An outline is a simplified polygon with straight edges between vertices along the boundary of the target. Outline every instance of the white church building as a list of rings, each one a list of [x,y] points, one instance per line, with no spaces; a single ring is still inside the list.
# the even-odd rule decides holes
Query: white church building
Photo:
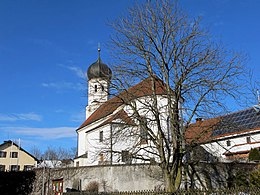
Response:
[[[98,60],[91,65],[87,70],[88,84],[88,104],[86,107],[86,119],[80,127],[76,131],[78,135],[78,155],[74,160],[74,166],[85,166],[103,164],[125,164],[132,163],[133,159],[131,157],[131,153],[137,153],[154,163],[154,157],[149,155],[145,150],[141,150],[149,143],[146,133],[142,129],[141,125],[130,117],[133,113],[130,107],[124,104],[122,97],[132,98],[129,100],[136,103],[141,115],[149,115],[148,111],[143,106],[148,102],[150,103],[149,97],[153,92],[151,88],[151,78],[147,78],[125,91],[109,99],[109,89],[112,72],[110,68],[100,60],[100,51],[99,52]],[[164,111],[167,101],[164,96],[165,92],[164,84],[161,80],[156,78],[155,81],[155,92],[158,99],[158,107],[162,110],[161,117],[164,118]],[[132,133],[135,132],[136,136],[126,136],[122,139],[119,138],[123,135],[115,135],[114,132],[116,132],[120,129],[125,129],[128,128]],[[145,162],[141,159],[134,161],[140,163]]]

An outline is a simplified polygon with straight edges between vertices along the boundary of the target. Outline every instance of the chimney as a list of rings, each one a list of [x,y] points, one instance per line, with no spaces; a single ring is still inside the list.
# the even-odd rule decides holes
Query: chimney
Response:
[[[196,123],[198,123],[202,122],[203,119],[201,117],[197,117],[199,118],[196,118]]]

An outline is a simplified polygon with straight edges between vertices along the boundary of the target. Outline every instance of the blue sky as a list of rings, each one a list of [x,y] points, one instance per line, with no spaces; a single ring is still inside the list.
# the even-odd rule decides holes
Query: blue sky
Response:
[[[84,74],[90,64],[97,60],[97,44],[101,42],[101,56],[103,61],[109,64],[110,58],[106,45],[112,32],[107,23],[125,13],[127,8],[135,2],[141,3],[145,1],[117,0],[48,0],[44,1],[28,0],[0,0],[0,7],[0,138],[0,142],[10,139],[15,140],[21,139],[22,147],[29,151],[34,146],[44,150],[49,146],[69,148],[77,146],[75,129],[84,121],[84,110],[87,102],[86,89],[86,82],[84,78]],[[259,80],[258,76],[260,60],[260,11],[260,2],[256,0],[180,0],[181,7],[192,17],[202,16],[202,25],[208,28],[214,37],[221,39],[227,47],[248,53],[249,58],[247,64],[255,73],[254,79]]]

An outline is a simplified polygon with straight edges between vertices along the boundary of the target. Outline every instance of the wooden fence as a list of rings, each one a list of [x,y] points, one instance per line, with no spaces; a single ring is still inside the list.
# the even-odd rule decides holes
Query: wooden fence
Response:
[[[170,193],[161,191],[140,191],[134,192],[136,191],[126,192],[67,192],[62,194],[65,195],[259,195],[260,193],[260,188],[237,188],[235,189],[228,189],[208,190],[188,190],[190,191],[181,190],[174,193]]]

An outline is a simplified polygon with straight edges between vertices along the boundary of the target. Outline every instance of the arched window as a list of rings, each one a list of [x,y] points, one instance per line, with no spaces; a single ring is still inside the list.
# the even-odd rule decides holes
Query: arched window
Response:
[[[146,144],[148,142],[148,138],[147,125],[147,119],[144,117],[142,117],[140,121],[140,140],[141,144]]]
[[[168,142],[171,143],[172,143],[172,133],[173,129],[172,131],[172,126],[170,118],[170,116],[168,116],[167,119],[167,134]]]
[[[95,88],[95,92],[97,92],[97,85],[95,85],[94,88]]]
[[[103,142],[103,131],[100,131],[99,134],[99,142]]]
[[[104,91],[104,87],[101,83],[101,90]]]

